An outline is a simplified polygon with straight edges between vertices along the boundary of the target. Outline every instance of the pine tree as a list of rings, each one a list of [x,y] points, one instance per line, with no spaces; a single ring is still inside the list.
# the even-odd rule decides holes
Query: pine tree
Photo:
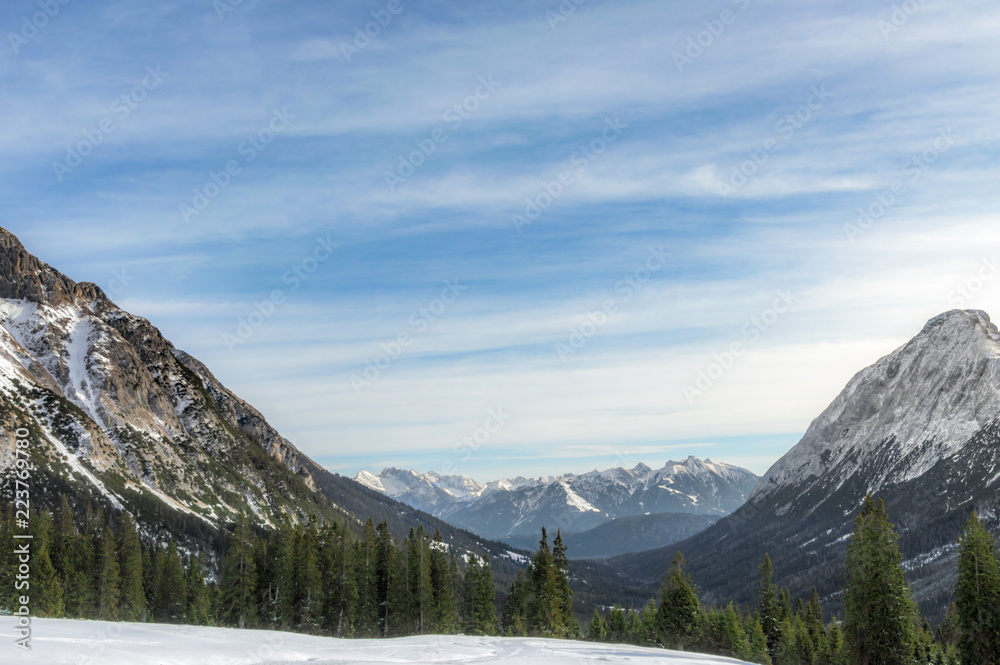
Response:
[[[355,605],[353,621],[355,636],[360,637],[378,637],[378,589],[376,571],[377,549],[375,532],[373,522],[369,519],[365,526],[362,539],[355,544],[355,578],[357,586],[357,601]]]
[[[196,625],[209,625],[211,621],[210,591],[205,581],[205,570],[199,555],[196,553],[191,556],[186,575],[187,607],[186,615],[188,623]]]
[[[657,627],[661,643],[668,648],[680,650],[698,641],[702,633],[702,610],[695,585],[683,568],[685,561],[682,553],[677,552],[668,571],[661,590]]]
[[[750,643],[744,630],[742,622],[732,603],[729,603],[725,609],[718,612],[717,637],[719,651],[724,655],[743,660],[749,659],[751,651]]]
[[[117,554],[121,579],[120,592],[119,618],[123,621],[133,622],[142,620],[145,609],[145,598],[143,588],[143,558],[137,528],[129,513],[123,510],[119,515],[117,524],[118,534],[118,550]]]
[[[785,618],[782,623],[778,645],[774,660],[775,665],[806,665],[800,658],[796,637],[794,622],[792,618]]]
[[[781,637],[782,618],[779,606],[778,591],[773,582],[773,566],[769,554],[765,552],[764,559],[759,568],[758,601],[758,609],[760,616],[760,622],[768,643],[768,649],[772,659],[776,657],[778,644]]]
[[[424,634],[430,632],[433,600],[430,575],[430,552],[423,529],[421,524],[415,533],[411,530],[407,545],[407,564],[408,570],[407,577],[410,597],[412,606],[411,610],[417,634]]]
[[[238,525],[229,545],[225,559],[223,578],[222,610],[221,614],[224,621],[241,629],[255,626],[258,618],[255,595],[256,587],[256,567],[253,556],[254,543],[248,526],[244,520]]]
[[[869,494],[855,522],[855,527],[845,561],[847,584],[845,591],[845,634],[857,665],[902,665],[911,663],[913,650],[915,606],[901,566],[902,558],[897,542],[897,536],[890,522],[883,501],[875,502]]]
[[[750,662],[762,665],[772,665],[772,661],[766,635],[765,634],[760,620],[759,615],[749,615],[746,620],[744,626],[749,644],[749,652],[745,659]]]
[[[587,635],[587,640],[595,642],[603,642],[607,641],[607,626],[597,609],[595,609]]]
[[[158,597],[157,615],[160,622],[183,623],[187,606],[187,596],[186,583],[184,571],[176,545],[171,538],[162,561],[162,567]]]
[[[527,623],[529,634],[557,638],[566,636],[568,630],[565,621],[566,612],[563,607],[563,585],[561,580],[562,574],[556,566],[554,556],[548,543],[546,530],[543,526],[538,551],[533,558],[529,571],[529,592],[527,612]]]
[[[488,558],[472,555],[463,580],[463,629],[466,635],[497,635],[497,617],[494,599],[495,594],[491,566]]]
[[[118,561],[117,547],[110,527],[105,527],[98,545],[97,568],[97,617],[102,620],[113,621],[118,620],[118,613],[120,597],[120,567]]]
[[[4,502],[4,505],[0,506],[0,543],[7,544],[0,547],[0,612],[16,612],[17,599],[20,594],[16,586],[18,580],[16,579],[19,564],[18,557],[15,552],[16,542],[13,538],[15,532],[13,507],[10,502]]]
[[[501,627],[504,634],[508,637],[527,637],[527,620],[529,588],[530,584],[525,571],[521,570],[511,584],[504,602],[501,621]]]
[[[959,541],[958,576],[955,592],[959,632],[958,646],[963,663],[973,663],[985,665],[1000,665],[1000,566],[995,541],[974,511],[966,523]]]
[[[143,585],[145,605],[142,621],[155,620],[155,611],[158,605],[158,599],[162,550],[158,547],[143,550]]]
[[[293,583],[292,590],[294,625],[307,632],[316,633],[320,629],[322,609],[322,580],[318,563],[318,537],[315,517],[305,526],[297,529],[293,549]]]
[[[437,634],[452,634],[457,631],[458,621],[458,615],[455,600],[455,589],[446,546],[440,531],[436,531],[432,539],[430,557],[430,577],[433,601],[432,610],[433,631]]]
[[[35,615],[43,617],[64,617],[64,589],[49,555],[52,538],[52,525],[50,515],[43,510],[35,520],[33,531],[31,571],[31,609]]]
[[[569,584],[569,568],[570,564],[567,553],[568,548],[564,543],[561,536],[561,530],[557,528],[557,534],[552,546],[553,562],[557,573],[556,592],[559,607],[562,613],[561,623],[565,628],[564,634],[559,636],[577,637],[580,635],[580,627],[573,610],[573,593]]]
[[[378,626],[379,634],[383,637],[388,636],[390,629],[390,604],[391,598],[390,593],[394,584],[393,578],[395,549],[387,522],[383,521],[378,526],[376,530],[376,564],[375,568],[376,584],[376,592],[378,611]]]

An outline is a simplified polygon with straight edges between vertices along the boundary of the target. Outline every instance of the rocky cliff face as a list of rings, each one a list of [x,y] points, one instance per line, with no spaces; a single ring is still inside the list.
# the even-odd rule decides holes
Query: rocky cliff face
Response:
[[[196,358],[174,348],[149,321],[119,309],[95,284],[77,283],[32,256],[12,234],[0,228],[0,398],[5,429],[0,438],[0,470],[12,460],[12,430],[31,426],[40,438],[39,454],[77,480],[89,483],[118,503],[145,493],[214,523],[245,514],[265,524],[283,513],[293,516],[321,509],[313,489],[319,467],[278,434],[255,409],[227,389]]]

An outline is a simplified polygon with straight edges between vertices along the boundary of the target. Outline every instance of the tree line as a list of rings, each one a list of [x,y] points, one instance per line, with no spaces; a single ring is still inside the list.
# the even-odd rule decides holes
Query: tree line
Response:
[[[664,582],[659,601],[651,600],[640,611],[616,606],[603,615],[595,610],[586,639],[698,651],[770,665],[1000,665],[1000,560],[995,541],[976,512],[970,516],[959,539],[955,601],[948,609],[945,620],[935,631],[919,613],[906,580],[898,538],[882,502],[867,496],[857,517],[845,561],[844,616],[825,622],[820,596],[814,588],[809,600],[797,599],[793,605],[789,590],[777,587],[773,580],[774,568],[767,554],[759,567],[758,600],[756,607],[703,608],[693,581],[683,568],[683,555],[677,554]]]
[[[283,523],[268,531],[256,531],[244,522],[236,526],[219,560],[180,548],[172,541],[144,544],[129,513],[105,514],[88,506],[77,519],[65,497],[52,513],[38,512],[32,522],[31,610],[34,615],[129,621],[149,621],[289,630],[340,637],[395,637],[422,634],[499,635],[581,639],[711,653],[771,665],[1000,665],[1000,560],[995,541],[975,512],[970,516],[959,540],[955,600],[936,632],[920,616],[905,577],[897,536],[882,502],[868,496],[857,517],[845,561],[844,617],[827,620],[817,590],[807,599],[792,600],[789,591],[774,584],[774,567],[766,554],[759,570],[757,606],[704,608],[680,553],[675,557],[657,597],[638,610],[617,606],[594,614],[588,625],[581,625],[575,613],[567,549],[558,531],[550,547],[545,528],[537,550],[499,604],[489,556],[452,552],[438,531],[431,537],[420,526],[400,542],[393,538],[386,523],[367,522],[356,537],[345,524]],[[17,601],[14,580],[17,567],[11,547],[0,552],[0,610],[13,611]],[[0,512],[0,534],[7,542],[15,524],[11,509]]]

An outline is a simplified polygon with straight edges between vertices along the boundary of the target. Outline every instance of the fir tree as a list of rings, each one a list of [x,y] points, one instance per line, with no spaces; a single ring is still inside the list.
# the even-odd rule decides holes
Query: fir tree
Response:
[[[566,610],[563,606],[563,573],[556,567],[554,555],[548,544],[546,530],[543,526],[539,549],[532,561],[529,570],[529,592],[527,612],[527,626],[530,634],[546,637],[560,638],[565,636],[569,629],[566,623]]]
[[[430,632],[433,601],[430,573],[430,553],[422,525],[415,532],[411,529],[407,544],[407,578],[411,603],[411,611],[417,634],[424,634]]]
[[[137,530],[134,522],[128,512],[122,511],[119,515],[117,524],[118,536],[118,550],[117,554],[121,579],[120,594],[119,620],[132,622],[142,620],[145,608],[145,597],[143,589],[143,558]]]
[[[229,544],[225,559],[223,579],[222,610],[221,614],[225,621],[242,629],[255,626],[257,622],[257,610],[255,596],[257,576],[253,553],[254,543],[249,529],[244,520],[239,524]]]
[[[52,525],[50,515],[43,510],[35,521],[33,532],[31,570],[31,609],[35,615],[43,617],[64,617],[64,593],[62,584],[50,557],[50,550],[52,538]]]
[[[760,620],[759,615],[749,615],[746,620],[744,626],[749,644],[749,652],[745,659],[750,662],[762,665],[772,665],[772,661],[766,635],[765,634]]]
[[[185,575],[182,563],[175,542],[170,539],[162,561],[162,567],[158,597],[157,616],[161,622],[168,622],[179,623],[183,621],[187,607],[187,595]]]
[[[569,584],[569,570],[570,564],[567,553],[568,548],[564,543],[561,536],[561,530],[557,528],[557,534],[553,544],[553,563],[557,572],[556,590],[559,607],[562,612],[562,623],[565,628],[565,636],[577,638],[580,634],[580,627],[573,610],[573,593]]]
[[[657,629],[662,644],[668,648],[680,650],[698,641],[702,633],[701,605],[693,582],[683,568],[685,561],[682,553],[677,552],[668,571],[662,587],[657,619]]]
[[[301,630],[314,633],[318,631],[321,623],[322,605],[322,579],[318,564],[318,535],[316,529],[315,519],[311,519],[306,526],[297,529],[294,542],[292,566],[293,576],[292,592],[294,625]]]
[[[897,536],[890,522],[883,501],[874,501],[869,494],[855,522],[855,527],[845,561],[847,584],[845,591],[845,634],[857,665],[902,665],[911,663],[913,648],[915,607],[901,566],[902,558],[897,542]]]
[[[205,581],[205,570],[199,555],[195,553],[191,557],[187,571],[186,579],[187,605],[186,617],[188,623],[196,625],[209,625],[211,621],[211,609],[210,590]]]
[[[959,634],[958,645],[963,663],[973,663],[985,665],[1000,665],[1000,570],[995,541],[974,511],[966,523],[959,541],[958,576],[955,592]]]
[[[781,635],[782,618],[779,607],[778,591],[773,582],[773,566],[769,554],[765,553],[764,559],[759,568],[758,601],[758,609],[760,616],[760,622],[767,640],[769,651],[773,659],[777,653],[777,648]]]
[[[378,611],[378,626],[379,634],[383,637],[388,636],[390,628],[390,611],[391,591],[394,585],[394,546],[387,522],[382,521],[378,526],[376,532],[376,564],[375,568],[376,584],[376,592]]]
[[[440,531],[436,531],[432,540],[430,556],[430,575],[433,603],[432,611],[433,631],[438,634],[451,634],[457,631],[458,615],[455,600],[455,589],[446,546]]]
[[[106,525],[98,546],[97,567],[97,617],[102,620],[113,621],[118,619],[118,613],[120,597],[120,569],[116,543],[111,529]]]
[[[353,625],[355,635],[359,637],[378,637],[378,588],[376,572],[377,552],[376,539],[373,522],[369,519],[365,526],[362,539],[355,544],[355,571],[354,576],[357,586],[357,601],[354,607]]]
[[[595,642],[603,642],[607,641],[607,625],[596,608],[587,634],[587,640]]]

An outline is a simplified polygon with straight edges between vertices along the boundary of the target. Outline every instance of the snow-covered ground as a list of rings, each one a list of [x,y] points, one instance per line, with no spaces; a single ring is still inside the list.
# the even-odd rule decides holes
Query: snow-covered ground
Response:
[[[260,664],[279,665],[308,662],[312,665],[395,665],[407,663],[461,665],[582,665],[592,663],[626,663],[642,665],[737,665],[741,662],[725,658],[626,646],[552,640],[429,636],[389,640],[341,640],[275,632],[148,624],[132,624],[33,618],[31,622],[31,652],[15,648],[14,617],[0,617],[0,663],[35,663],[47,665],[239,665]]]

